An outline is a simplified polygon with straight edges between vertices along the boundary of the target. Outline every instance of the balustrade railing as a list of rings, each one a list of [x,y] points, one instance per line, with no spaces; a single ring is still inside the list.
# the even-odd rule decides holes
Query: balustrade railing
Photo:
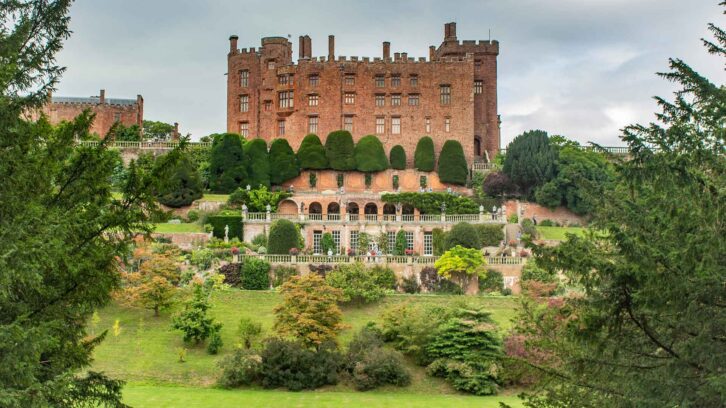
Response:
[[[273,221],[279,219],[284,219],[292,221],[296,221],[301,219],[305,221],[314,221],[338,223],[343,221],[355,223],[423,223],[436,224],[447,223],[452,224],[461,222],[478,223],[504,223],[504,218],[498,214],[492,217],[491,213],[473,214],[422,214],[418,215],[406,214],[401,215],[387,214],[380,215],[376,214],[366,214],[362,215],[354,214],[339,214],[335,213],[325,214],[302,214],[289,214],[271,213],[268,220],[267,213],[259,212],[251,212],[246,215],[246,222],[262,222]]]
[[[359,255],[355,256],[337,255],[329,256],[321,254],[292,256],[292,255],[263,254],[259,255],[246,254],[239,255],[242,259],[253,258],[263,259],[271,263],[349,263],[354,262],[375,263],[407,264],[411,263],[429,265],[433,265],[440,258],[436,256],[398,256],[394,255],[378,256]],[[519,257],[487,257],[486,260],[487,265],[521,265],[527,263],[527,258]]]

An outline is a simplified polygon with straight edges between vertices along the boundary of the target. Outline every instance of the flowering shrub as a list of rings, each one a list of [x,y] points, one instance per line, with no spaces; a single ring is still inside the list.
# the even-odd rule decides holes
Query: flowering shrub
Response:
[[[300,252],[298,248],[290,248],[289,253],[289,255],[293,256],[297,256],[299,253]]]

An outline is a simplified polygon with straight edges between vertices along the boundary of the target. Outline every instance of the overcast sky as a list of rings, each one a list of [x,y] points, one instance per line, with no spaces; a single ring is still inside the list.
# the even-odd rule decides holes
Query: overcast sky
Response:
[[[707,55],[699,43],[708,22],[726,25],[717,0],[451,0],[363,1],[325,0],[290,1],[226,0],[206,1],[192,0],[77,0],[71,10],[72,35],[58,59],[67,69],[56,94],[63,96],[90,96],[105,88],[107,97],[145,97],[144,119],[178,122],[183,133],[192,133],[194,140],[207,134],[226,130],[226,57],[231,33],[239,35],[239,48],[260,47],[260,37],[290,35],[296,59],[298,35],[310,34],[314,56],[327,55],[327,34],[336,35],[336,55],[380,57],[382,41],[391,41],[391,52],[405,52],[414,57],[428,56],[428,46],[441,44],[445,22],[456,21],[458,40],[488,39],[489,35],[501,43],[498,61],[499,109],[502,120],[502,146],[524,130],[539,128],[583,142],[593,141],[606,145],[620,144],[619,129],[630,123],[652,121],[655,108],[652,95],[669,96],[674,87],[653,74],[667,69],[668,57],[679,57],[719,84],[726,82],[722,60]]]

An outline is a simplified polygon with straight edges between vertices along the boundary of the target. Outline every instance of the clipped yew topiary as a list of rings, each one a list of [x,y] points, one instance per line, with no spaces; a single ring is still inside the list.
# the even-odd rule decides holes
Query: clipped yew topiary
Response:
[[[389,167],[383,146],[379,139],[374,135],[367,135],[360,139],[354,150],[354,157],[358,172],[376,172],[385,170]]]
[[[328,168],[328,160],[326,156],[326,151],[318,136],[314,134],[308,134],[302,141],[297,153],[298,161],[301,169],[323,170]]]
[[[435,167],[435,157],[433,140],[428,136],[423,136],[417,144],[414,157],[414,166],[416,170],[423,171],[433,171]]]
[[[330,133],[326,139],[325,148],[325,153],[328,160],[329,167],[334,170],[345,171],[356,170],[356,165],[354,153],[355,147],[352,136],[349,131],[339,130]]]
[[[169,179],[163,185],[157,194],[157,198],[160,203],[169,207],[178,208],[190,205],[193,201],[201,198],[203,194],[204,189],[199,172],[194,164],[187,155],[183,155],[181,159],[174,166],[173,171]]]
[[[244,146],[244,151],[247,158],[247,162],[248,184],[255,188],[261,186],[270,187],[270,165],[266,141],[262,139],[258,138],[246,142]]]
[[[447,140],[443,145],[439,159],[439,166],[438,171],[440,182],[462,185],[466,184],[468,173],[468,167],[461,144],[457,141],[453,140]]]
[[[240,135],[232,133],[226,133],[215,135],[211,152],[209,167],[209,180],[210,190],[215,193],[230,193],[246,181],[247,171],[245,164],[245,156],[242,144],[242,139]]]
[[[271,145],[269,153],[270,179],[271,184],[275,185],[279,185],[288,180],[298,176],[300,173],[300,169],[297,158],[294,153],[287,140],[283,139],[275,139]]]
[[[291,248],[298,248],[298,233],[296,227],[290,220],[280,219],[272,223],[268,238],[268,252],[271,254],[288,254]]]
[[[406,154],[404,148],[400,145],[396,145],[391,149],[390,154],[390,164],[391,168],[399,170],[404,170],[406,167]]]

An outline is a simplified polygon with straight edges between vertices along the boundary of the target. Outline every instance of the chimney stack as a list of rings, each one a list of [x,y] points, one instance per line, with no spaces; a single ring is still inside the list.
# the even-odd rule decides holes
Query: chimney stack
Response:
[[[405,61],[409,60],[408,59],[408,54],[406,52],[402,52],[401,55],[401,59]]]
[[[457,40],[456,31],[456,24],[455,22],[451,22],[446,24],[445,25],[445,34],[444,41],[455,41]]]
[[[100,90],[99,98],[99,102],[101,105],[105,104],[105,90],[103,89]]]
[[[174,130],[172,136],[172,140],[177,141],[179,140],[179,125],[176,121],[174,124]]]
[[[436,49],[433,45],[429,47],[429,59],[430,61],[434,61],[435,59],[435,53]]]
[[[400,52],[396,52],[395,54],[394,52],[394,61],[399,61],[400,57]]]
[[[328,60],[330,61],[334,61],[335,55],[334,49],[335,39],[334,35],[329,35],[328,40],[329,51],[328,52]]]
[[[237,47],[238,37],[237,35],[233,35],[229,37],[230,45],[230,53],[236,53],[237,51]]]
[[[383,43],[383,59],[386,60],[390,59],[390,42],[386,41],[384,42]]]
[[[313,58],[312,57],[312,54],[311,39],[309,35],[305,35],[304,38],[305,54],[304,56],[309,59]]]
[[[305,58],[305,41],[304,36],[299,36],[299,44],[298,48],[299,54],[299,59],[301,59]]]

